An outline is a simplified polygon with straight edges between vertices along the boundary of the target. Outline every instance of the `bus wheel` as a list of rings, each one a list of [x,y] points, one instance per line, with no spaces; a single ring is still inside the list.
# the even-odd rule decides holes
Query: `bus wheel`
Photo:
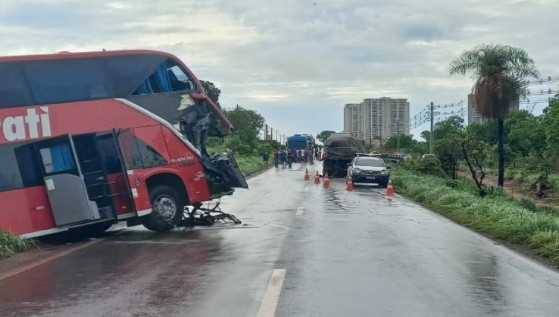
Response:
[[[185,203],[180,197],[176,189],[170,186],[164,185],[157,185],[150,190],[150,198],[152,206],[152,213],[146,216],[142,217],[142,223],[147,229],[159,232],[163,232],[171,230],[177,226],[181,220]]]

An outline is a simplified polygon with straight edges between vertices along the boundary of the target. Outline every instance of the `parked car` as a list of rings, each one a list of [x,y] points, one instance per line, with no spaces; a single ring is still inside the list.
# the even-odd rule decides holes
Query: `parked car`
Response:
[[[422,156],[422,160],[438,160],[437,156],[434,154],[425,154]]]
[[[404,161],[404,156],[400,154],[392,154],[384,153],[379,156],[386,161],[387,161],[398,164]]]
[[[355,157],[350,164],[348,164],[347,174],[348,180],[350,176],[353,183],[377,183],[381,187],[386,188],[388,185],[390,174],[389,167],[385,164],[384,160],[378,157],[358,155],[360,156]]]

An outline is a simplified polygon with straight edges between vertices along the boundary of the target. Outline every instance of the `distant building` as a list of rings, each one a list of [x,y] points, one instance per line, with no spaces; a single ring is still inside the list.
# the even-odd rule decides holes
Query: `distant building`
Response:
[[[386,97],[380,98],[369,98],[358,104],[354,103],[345,105],[344,110],[344,131],[348,131],[354,136],[363,139],[368,144],[380,145],[391,137],[397,135],[409,135],[409,102],[405,99],[395,99]]]
[[[476,109],[476,105],[475,101],[474,94],[468,94],[468,125],[475,123],[479,124],[484,123],[489,121],[489,119],[488,118],[484,118]],[[510,110],[513,111],[518,111],[520,102],[518,101],[512,105],[511,106]]]
[[[488,121],[489,120],[483,118],[476,109],[474,94],[468,94],[468,125],[473,124],[480,124]]]
[[[360,120],[359,119],[359,108],[360,104],[346,104],[344,108],[344,131],[351,133],[353,137],[354,136],[357,137],[358,124]]]

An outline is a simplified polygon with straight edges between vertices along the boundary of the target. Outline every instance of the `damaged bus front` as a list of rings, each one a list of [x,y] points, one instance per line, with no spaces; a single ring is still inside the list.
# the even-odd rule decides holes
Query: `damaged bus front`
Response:
[[[153,64],[144,73],[146,79],[126,97],[130,101],[161,117],[175,126],[186,139],[196,147],[202,160],[213,198],[219,197],[232,192],[232,188],[249,188],[231,152],[220,154],[208,154],[206,147],[207,136],[212,124],[216,124],[218,120],[229,129],[234,128],[231,124],[223,115],[219,108],[205,93],[199,80],[189,71],[187,67],[175,58],[163,53],[151,56]],[[146,58],[145,54],[136,58]]]

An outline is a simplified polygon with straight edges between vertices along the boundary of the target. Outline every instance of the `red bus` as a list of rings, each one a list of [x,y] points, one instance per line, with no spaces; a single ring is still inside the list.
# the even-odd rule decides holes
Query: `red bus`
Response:
[[[143,50],[128,50],[4,57],[0,57],[0,75],[3,79],[0,89],[0,230],[7,230],[25,237],[34,237],[71,229],[82,228],[105,230],[115,221],[126,220],[131,224],[142,224],[150,230],[166,231],[178,226],[186,206],[199,207],[203,202],[231,194],[236,187],[249,188],[230,151],[223,155],[212,155],[206,152],[206,138],[212,122],[217,119],[232,127],[219,109],[205,93],[198,79],[177,57],[163,52]]]

